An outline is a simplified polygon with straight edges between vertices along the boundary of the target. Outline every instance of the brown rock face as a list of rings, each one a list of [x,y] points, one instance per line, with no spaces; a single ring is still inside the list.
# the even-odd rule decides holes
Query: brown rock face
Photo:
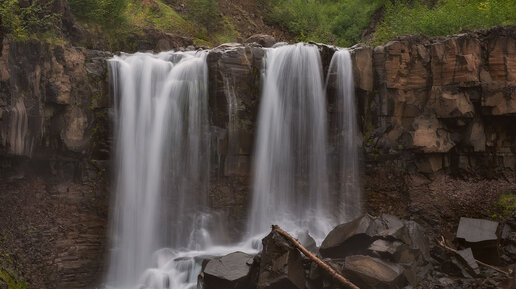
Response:
[[[360,46],[351,48],[359,125],[363,135],[363,190],[368,198],[366,206],[373,213],[390,212],[402,216],[413,215],[431,228],[438,228],[441,223],[447,224],[463,212],[477,212],[475,204],[495,201],[500,192],[515,191],[516,105],[516,27],[507,27],[440,38],[406,36],[375,48]],[[0,66],[0,226],[0,248],[13,256],[13,266],[32,288],[94,288],[100,278],[107,220],[107,186],[110,151],[109,113],[110,99],[107,92],[105,60],[111,54],[67,46],[51,46],[33,40],[23,44],[4,40],[1,47]],[[261,72],[264,49],[254,44],[228,44],[212,50],[208,55],[209,79],[209,112],[211,128],[211,179],[209,197],[211,207],[225,211],[233,239],[242,233],[250,197],[251,162],[261,90]],[[161,34],[149,36],[134,49],[161,49],[190,45],[189,40]],[[293,286],[303,286],[297,274],[299,268],[294,266],[280,279]],[[319,44],[323,65],[326,69],[336,48]],[[334,100],[328,99],[330,138],[333,132],[331,122],[336,110]],[[289,252],[283,264],[291,265],[300,260]]]
[[[493,165],[506,168],[502,163],[512,163],[514,159],[510,143],[514,143],[514,133],[506,131],[502,134],[505,140],[501,141],[501,132],[495,133],[496,129],[491,117],[502,117],[507,121],[513,121],[516,106],[516,92],[513,71],[516,28],[510,27],[433,39],[417,36],[406,36],[374,49],[375,90],[379,93],[369,93],[360,110],[365,112],[366,126],[372,130],[368,132],[369,142],[374,144],[368,151],[382,151],[390,155],[402,155],[408,152],[424,152],[420,157],[427,158],[435,158],[434,153],[440,153],[444,159],[443,166],[428,165],[416,166],[424,171],[432,171],[438,167],[442,169],[452,169],[456,168],[472,171],[476,165],[484,162],[480,160],[488,158],[487,154],[469,154],[471,149],[475,152],[490,152],[500,155],[505,160]],[[488,138],[492,131],[498,141],[489,143]],[[418,164],[437,162],[417,160]],[[460,159],[469,161],[455,161]]]
[[[32,288],[86,288],[95,286],[102,270],[107,213],[106,168],[108,158],[109,138],[107,112],[109,101],[107,90],[105,58],[111,54],[66,46],[53,46],[31,40],[24,44],[4,39],[0,56],[0,160],[2,164],[0,171],[0,251],[8,253],[0,258],[0,264],[8,264],[6,269],[16,274]]]

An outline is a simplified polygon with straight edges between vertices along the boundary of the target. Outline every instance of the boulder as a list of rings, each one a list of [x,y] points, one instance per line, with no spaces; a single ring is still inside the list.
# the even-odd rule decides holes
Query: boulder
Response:
[[[252,288],[250,277],[250,272],[253,261],[253,256],[240,252],[235,252],[225,256],[212,259],[207,262],[202,273],[203,275],[203,289],[217,289],[221,288],[230,289],[243,289]]]
[[[298,234],[296,235],[297,239],[306,249],[315,254],[317,253],[317,248],[316,243],[312,236],[306,231]]]
[[[263,247],[257,287],[259,289],[305,289],[305,271],[303,265],[303,258],[297,249],[290,244],[280,235],[275,230],[262,240]]]
[[[486,220],[461,217],[459,223],[458,230],[457,228],[456,238],[461,239],[465,241],[470,243],[487,242],[496,242],[497,240],[496,231],[498,226],[498,222]]]
[[[462,261],[466,268],[469,272],[471,274],[474,276],[480,274],[480,270],[478,265],[474,258],[471,248],[467,248],[467,249],[457,251],[458,256],[460,257],[459,260]]]
[[[363,253],[371,244],[374,241],[373,236],[380,232],[379,227],[386,228],[380,223],[375,221],[375,219],[369,215],[365,215],[348,223],[339,225],[330,232],[323,241],[319,249],[320,253],[323,257],[339,258],[343,258],[351,255]]]
[[[256,43],[262,46],[263,47],[272,47],[276,42],[275,38],[273,36],[265,34],[256,34],[251,36],[244,42],[247,43]]]
[[[353,256],[345,257],[345,262],[343,270],[345,275],[349,277],[349,279],[359,287],[363,289],[375,289],[402,288],[409,283],[408,282],[404,274],[404,268],[399,265],[384,261],[380,259],[361,255],[357,255]]]
[[[497,265],[499,264],[499,253],[497,248],[498,240],[496,233],[498,226],[498,222],[481,219],[477,219],[461,217],[457,231],[456,238],[466,247],[471,247],[474,257],[479,260],[490,264]]]

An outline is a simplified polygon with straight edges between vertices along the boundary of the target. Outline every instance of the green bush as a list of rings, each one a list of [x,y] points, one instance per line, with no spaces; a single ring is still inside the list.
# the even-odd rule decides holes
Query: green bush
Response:
[[[126,19],[125,11],[130,0],[68,0],[73,14],[83,21],[101,24],[105,26],[116,26],[122,24]]]
[[[201,25],[209,31],[207,32],[212,32],[218,30],[221,22],[219,15],[219,8],[217,0],[188,0],[186,5],[187,15],[189,19]]]
[[[463,30],[487,28],[498,25],[516,24],[516,4],[514,0],[442,0],[432,7],[427,6],[420,2],[416,2],[411,6],[408,1],[402,1],[395,4],[388,2],[385,7],[385,11],[384,20],[378,28],[375,34],[375,44],[380,44],[392,39],[399,35],[408,34],[425,34],[431,36],[445,35],[457,33]]]
[[[266,21],[271,24],[277,25],[292,34],[297,41],[316,41],[329,43],[346,46],[359,42],[362,32],[369,24],[371,15],[379,8],[383,5],[386,0],[338,0],[334,1],[328,0],[260,0],[263,7]]]
[[[0,24],[2,32],[16,39],[24,40],[34,35],[57,30],[61,18],[60,14],[50,12],[53,1],[49,1],[45,2],[41,1],[32,1],[27,7],[21,7],[18,0],[4,0],[0,5]]]

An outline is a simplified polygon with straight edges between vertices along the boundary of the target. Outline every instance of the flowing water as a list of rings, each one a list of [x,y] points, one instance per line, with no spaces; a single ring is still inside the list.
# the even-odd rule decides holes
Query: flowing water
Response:
[[[327,166],[327,142],[326,105],[321,61],[319,52],[316,46],[299,43],[295,45],[287,45],[267,51],[266,59],[265,76],[259,113],[253,172],[253,196],[248,227],[252,236],[269,231],[271,224],[277,224],[290,231],[302,228],[309,231],[314,237],[321,239],[331,228],[333,221],[328,185]]]
[[[224,234],[223,222],[207,209],[209,148],[206,52],[175,53],[171,52],[157,54],[139,53],[114,57],[109,63],[115,102],[116,180],[116,196],[112,207],[111,228],[112,246],[106,284],[107,288],[185,289],[195,288],[203,259],[227,254],[238,250],[255,254],[260,248],[260,240],[270,229],[271,224],[277,224],[294,233],[308,231],[319,243],[328,231],[344,218],[357,213],[355,199],[359,194],[357,149],[352,139],[357,133],[354,106],[353,82],[349,52],[336,52],[330,67],[330,74],[336,77],[338,83],[336,92],[342,104],[341,133],[342,184],[338,192],[330,193],[327,158],[327,128],[326,99],[320,55],[316,45],[296,44],[267,50],[253,168],[252,204],[249,215],[247,235],[241,243],[222,247]],[[230,113],[236,111],[236,96],[230,82],[225,78]],[[228,119],[230,134],[233,130],[231,114]]]
[[[336,190],[339,194],[335,198],[334,202],[339,204],[339,211],[343,213],[339,216],[339,222],[345,222],[356,218],[362,213],[359,169],[359,154],[361,143],[360,134],[358,130],[355,97],[355,93],[351,58],[350,53],[347,49],[342,49],[335,52],[330,63],[327,81],[327,88],[330,83],[333,86],[336,99],[337,109],[337,131],[336,140],[338,160],[336,171],[338,172]]]
[[[142,281],[140,277],[144,270],[158,266],[163,258],[157,250],[163,247],[178,249],[201,249],[213,245],[207,229],[212,217],[205,212],[209,169],[207,165],[209,158],[207,107],[207,78],[206,53],[175,53],[169,52],[155,55],[144,53],[114,57],[109,63],[115,98],[116,122],[116,196],[112,210],[111,238],[113,243],[111,248],[107,283],[117,288],[130,288]],[[155,282],[145,275],[144,283]]]

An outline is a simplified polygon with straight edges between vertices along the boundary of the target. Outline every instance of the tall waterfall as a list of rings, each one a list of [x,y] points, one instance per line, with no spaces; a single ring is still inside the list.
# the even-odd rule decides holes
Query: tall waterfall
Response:
[[[337,172],[335,189],[338,193],[338,197],[339,211],[342,213],[340,222],[349,221],[359,216],[362,212],[362,206],[359,170],[359,149],[361,144],[358,130],[355,97],[352,60],[348,49],[342,49],[335,52],[330,63],[327,81],[327,89],[330,85],[336,99],[337,111],[337,115],[336,124],[337,128],[336,143],[338,156],[335,171]]]
[[[319,242],[339,222],[360,213],[360,188],[358,180],[358,159],[353,81],[349,53],[345,49],[334,54],[328,73],[333,90],[339,101],[339,186],[331,185],[328,168],[327,117],[326,93],[319,50],[315,45],[295,44],[267,50],[254,158],[252,191],[253,195],[247,238],[239,244],[220,246],[224,234],[224,224],[207,208],[209,148],[206,52],[169,52],[157,54],[141,53],[117,56],[110,60],[109,66],[115,100],[116,192],[112,207],[111,230],[112,245],[106,282],[108,288],[195,289],[203,258],[224,255],[238,250],[257,254],[256,237],[261,237],[270,230],[270,224],[278,224],[292,233],[307,231]],[[230,112],[236,111],[237,96],[225,77]],[[231,138],[234,129],[231,116],[228,120]]]
[[[156,251],[163,247],[193,249],[201,249],[211,244],[210,235],[206,230],[211,216],[205,213],[208,178],[209,149],[207,111],[207,76],[206,53],[177,53],[167,52],[154,55],[146,53],[116,56],[109,61],[110,71],[115,98],[116,123],[115,128],[116,154],[116,194],[112,209],[111,226],[112,245],[107,280],[108,285],[118,288],[134,288],[136,284],[147,281],[140,279],[146,269],[158,266],[172,251]],[[164,283],[172,282],[166,278]]]
[[[284,46],[269,50],[266,55],[266,68],[258,120],[258,129],[254,159],[253,177],[254,177],[252,206],[249,217],[249,228],[251,235],[267,232],[272,224],[277,224],[291,231],[300,229],[307,230],[316,238],[322,239],[335,223],[328,187],[327,164],[327,128],[326,105],[321,60],[317,47],[305,44],[298,44]]]

